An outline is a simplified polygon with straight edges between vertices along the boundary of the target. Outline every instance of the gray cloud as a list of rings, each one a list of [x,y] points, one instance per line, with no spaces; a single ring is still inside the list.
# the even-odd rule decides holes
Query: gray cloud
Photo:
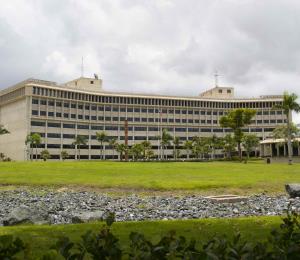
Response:
[[[195,95],[213,85],[213,73],[217,69],[220,75],[220,84],[234,86],[239,96],[257,96],[261,94],[280,94],[285,89],[300,94],[298,85],[300,81],[300,33],[298,28],[300,23],[300,2],[291,0],[267,0],[263,1],[247,0],[191,0],[187,1],[177,0],[152,0],[148,1],[126,0],[68,0],[64,1],[54,0],[37,1],[33,0],[12,0],[1,3],[0,16],[0,66],[1,72],[0,89],[29,77],[34,77],[62,82],[78,77],[80,73],[81,56],[85,58],[85,76],[98,72],[104,80],[104,88],[108,90],[160,93],[182,95]]]

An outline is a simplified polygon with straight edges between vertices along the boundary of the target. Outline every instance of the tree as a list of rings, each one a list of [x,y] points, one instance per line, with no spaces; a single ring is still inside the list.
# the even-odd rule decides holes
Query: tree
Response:
[[[96,139],[100,144],[101,145],[100,150],[100,159],[103,160],[104,158],[104,153],[103,155],[104,148],[103,144],[105,143],[103,142],[107,142],[107,136],[105,132],[103,131],[101,132],[96,132]]]
[[[148,160],[148,158],[149,160],[151,156],[150,156],[152,151],[151,148],[152,150],[151,142],[149,141],[144,141],[141,143],[142,147],[142,151],[143,149],[142,154],[143,158]]]
[[[114,159],[114,154],[117,142],[116,138],[113,138],[109,140],[109,146],[111,146],[113,153],[113,157]]]
[[[286,142],[288,138],[288,129],[286,125],[279,125],[274,129],[272,133],[272,137],[276,139],[284,139]],[[295,124],[291,123],[290,126],[291,139],[293,139],[299,134],[299,130]]]
[[[29,144],[30,148],[30,159],[32,162],[33,156],[33,149],[35,146],[35,158],[37,161],[37,156],[38,152],[37,154],[38,145],[42,144],[41,143],[41,138],[40,134],[36,133],[32,133],[28,135],[27,136],[25,142],[26,146],[27,145]]]
[[[68,155],[67,151],[63,150],[61,152],[61,158],[63,161],[69,157],[69,153]]]
[[[242,140],[242,144],[244,148],[246,151],[247,155],[247,159],[249,159],[250,152],[258,146],[259,142],[259,138],[254,134],[247,134],[243,136]]]
[[[170,141],[173,139],[171,133],[170,135],[168,131],[166,130],[168,129],[163,129],[162,133],[161,140],[162,156],[164,160],[165,158],[165,153],[164,155],[165,148],[166,150],[169,145],[170,147]]]
[[[142,157],[143,149],[143,147],[141,143],[137,143],[139,144],[135,144],[131,147],[130,151],[129,151],[133,158],[133,160],[140,160],[138,159]]]
[[[231,134],[227,134],[223,139],[222,137],[222,145],[224,152],[225,153],[227,158],[230,159],[232,158],[232,152],[234,152],[236,147],[236,142],[234,138]]]
[[[51,158],[51,156],[48,150],[43,150],[42,152],[41,150],[40,157],[44,160],[42,161],[46,161]]]
[[[180,146],[181,142],[180,138],[177,136],[175,136],[173,140],[173,145],[174,155],[174,159],[177,160],[179,155],[179,152],[178,147]]]
[[[76,152],[78,147],[78,154],[77,158],[75,158],[77,161],[78,157],[80,161],[80,147],[81,145],[85,145],[87,144],[87,140],[85,136],[81,135],[77,135],[74,140],[73,145],[75,145],[75,148]]]
[[[282,141],[280,142],[276,142],[275,144],[277,149],[278,149],[286,144],[288,140],[288,129],[286,125],[280,125],[275,128],[272,133],[272,137],[275,139],[282,139]],[[295,124],[291,123],[290,126],[291,140],[292,140],[299,134],[299,130]],[[294,145],[298,142],[292,142],[293,146]]]
[[[255,116],[256,112],[255,110],[246,108],[239,108],[241,109],[236,109],[229,112],[227,115],[220,118],[220,124],[221,126],[226,128],[228,127],[232,129],[234,134],[234,138],[237,143],[239,156],[240,160],[242,160],[242,155],[241,144],[243,135],[242,128],[250,124],[251,123],[251,119]]]
[[[3,125],[0,125],[0,135],[9,134],[10,133],[6,128],[5,129]]]
[[[120,159],[122,162],[124,154],[128,151],[128,146],[124,144],[116,144],[116,151],[120,153]]]
[[[294,94],[295,93],[289,94],[288,92],[284,92],[282,104],[278,104],[273,107],[273,109],[279,109],[283,110],[284,114],[286,115],[287,129],[287,133],[288,153],[288,158],[289,164],[292,164],[292,159],[293,153],[291,141],[292,137],[291,129],[292,117],[292,113],[293,111],[297,113],[300,112],[300,106],[297,102],[298,95]]]
[[[193,141],[187,140],[186,140],[184,144],[184,148],[186,151],[187,155],[187,159],[191,158],[190,157],[190,152],[192,151],[193,147]]]
[[[208,138],[208,142],[211,149],[211,153],[212,151],[211,155],[212,159],[215,159],[215,153],[216,149],[220,148],[221,144],[221,142],[220,138],[219,138],[214,134],[213,136]]]

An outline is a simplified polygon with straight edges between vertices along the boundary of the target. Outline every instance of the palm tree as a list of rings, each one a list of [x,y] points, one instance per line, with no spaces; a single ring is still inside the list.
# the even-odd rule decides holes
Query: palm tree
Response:
[[[120,153],[120,159],[122,162],[124,154],[128,151],[128,146],[124,144],[116,144],[116,151]]]
[[[48,150],[44,150],[40,153],[40,157],[45,161],[46,161],[51,158],[51,156]]]
[[[38,145],[42,144],[41,143],[41,138],[40,134],[36,133],[32,133],[28,135],[27,136],[25,142],[26,145],[30,144],[30,159],[32,162],[33,156],[33,147],[35,147],[35,158],[37,162],[37,156],[38,152],[37,154]]]
[[[138,159],[142,156],[143,152],[143,147],[141,143],[139,143],[132,145],[132,146],[130,150],[130,154],[132,155],[134,161],[135,160],[140,160]]]
[[[177,160],[178,154],[178,148],[181,143],[181,141],[179,137],[177,136],[175,136],[173,140],[173,145],[174,155],[174,159]]]
[[[272,137],[275,139],[282,139],[284,140],[280,142],[276,142],[275,147],[276,145],[277,153],[278,153],[277,156],[279,156],[279,151],[280,147],[284,147],[287,142],[288,136],[288,130],[286,125],[279,125],[274,129],[272,133]],[[299,130],[295,124],[291,122],[290,127],[291,139],[292,145],[295,145],[296,143],[294,140],[297,135],[299,134]]]
[[[184,144],[184,147],[186,151],[187,155],[187,158],[189,161],[190,157],[190,152],[192,151],[193,147],[193,141],[187,140],[186,140]]]
[[[69,157],[69,156],[67,152],[68,151],[62,150],[61,153],[61,158],[63,161]]]
[[[291,129],[292,113],[293,111],[297,113],[300,112],[300,106],[296,101],[298,97],[295,93],[289,94],[288,92],[284,92],[282,104],[275,105],[273,108],[275,109],[279,109],[283,110],[284,114],[286,115],[287,121],[287,129],[288,149],[288,162],[291,166],[292,162],[292,158],[293,154],[291,140]]]
[[[117,142],[116,138],[113,138],[109,140],[109,147],[110,145],[113,151],[113,157],[114,159],[114,154]]]
[[[104,145],[103,147],[104,142],[107,142],[107,136],[105,132],[103,131],[101,132],[96,132],[96,138],[98,142],[100,142],[101,147],[100,148],[100,159],[102,159],[103,161],[104,157],[103,153],[104,149]]]
[[[5,129],[3,125],[0,125],[0,135],[2,135],[10,133],[7,129]]]
[[[149,159],[149,155],[150,155],[149,151],[151,151],[152,145],[151,147],[151,142],[149,141],[143,141],[141,144],[143,149],[142,154],[143,154],[143,158],[145,159]]]
[[[75,158],[77,161],[78,157],[80,161],[80,146],[82,145],[86,145],[87,141],[86,137],[81,135],[77,135],[74,140],[73,145],[75,145],[76,152],[78,147],[78,154],[77,158]]]
[[[216,148],[217,150],[220,146],[220,138],[219,138],[214,134],[213,136],[208,139],[209,145],[211,149],[211,153],[212,151],[211,156],[212,154],[211,159],[215,159],[215,154]]]
[[[174,138],[172,138],[171,134],[168,133],[167,129],[163,129],[161,139],[162,155],[163,159],[165,159],[164,152],[165,149],[168,149],[166,148],[170,145],[170,141]]]

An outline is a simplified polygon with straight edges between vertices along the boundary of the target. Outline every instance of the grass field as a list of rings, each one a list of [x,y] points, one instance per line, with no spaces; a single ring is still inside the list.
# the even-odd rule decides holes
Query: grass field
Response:
[[[284,193],[284,183],[300,182],[300,164],[295,164],[290,166],[286,164],[272,164],[268,165],[261,161],[254,161],[247,164],[236,162],[211,162],[203,163],[191,162],[163,163],[151,162],[147,163],[139,162],[130,163],[114,162],[13,162],[0,164],[0,185],[12,185],[16,186],[20,185],[31,186],[74,187],[104,189],[111,189],[117,191],[134,191],[139,192],[156,190],[165,191],[177,191],[211,193],[241,193],[246,194],[266,192],[267,193]]]
[[[129,247],[128,235],[134,231],[144,233],[148,239],[156,242],[160,239],[162,235],[166,235],[170,230],[176,230],[177,235],[183,235],[189,238],[195,238],[199,241],[204,242],[212,238],[217,234],[220,236],[226,234],[231,238],[236,231],[241,231],[242,237],[250,241],[265,241],[273,228],[278,228],[282,220],[278,217],[252,217],[250,218],[222,219],[183,220],[179,221],[164,221],[126,222],[114,223],[112,229],[113,233],[120,239],[120,245],[125,249]],[[101,227],[102,223],[90,223],[88,224],[79,224],[65,225],[47,226],[49,225],[35,226],[30,225],[28,226],[0,227],[0,235],[8,234],[12,234],[21,238],[27,242],[31,242],[33,254],[36,256],[41,254],[47,248],[54,244],[60,236],[69,236],[72,241],[79,241],[81,235],[85,233],[88,229],[95,231]]]

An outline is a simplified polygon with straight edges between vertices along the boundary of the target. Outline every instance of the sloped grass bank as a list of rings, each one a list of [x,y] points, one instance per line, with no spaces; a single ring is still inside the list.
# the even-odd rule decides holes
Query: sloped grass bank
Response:
[[[250,242],[261,241],[265,241],[269,235],[271,230],[278,227],[282,221],[280,217],[251,217],[249,218],[219,219],[185,220],[175,221],[154,221],[132,222],[124,222],[114,223],[112,227],[112,233],[116,235],[120,242],[122,249],[126,250],[129,246],[129,241],[128,239],[130,232],[137,232],[145,234],[146,238],[151,239],[152,242],[158,242],[160,238],[172,230],[176,230],[177,235],[184,235],[187,239],[196,238],[200,243],[208,241],[216,235],[225,235],[232,237],[236,231],[240,231],[243,238]],[[0,235],[9,234],[19,237],[32,245],[32,251],[34,256],[39,256],[47,249],[56,242],[59,237],[68,236],[73,241],[79,241],[81,236],[88,230],[97,231],[104,224],[99,222],[97,223],[62,225],[51,226],[47,225],[38,226],[36,225],[5,227],[0,227]]]
[[[300,182],[300,164],[289,165],[285,164],[274,164],[268,165],[261,161],[256,161],[245,164],[237,162],[167,162],[160,163],[156,162],[150,162],[146,163],[140,162],[85,162],[18,162],[0,163],[0,185],[30,186],[34,187],[39,186],[64,187],[82,187],[100,189],[104,189],[138,191],[151,191],[155,190],[164,191],[180,191],[202,192],[213,191],[217,193],[227,192],[249,194],[265,192],[270,193],[284,193],[284,183]]]

